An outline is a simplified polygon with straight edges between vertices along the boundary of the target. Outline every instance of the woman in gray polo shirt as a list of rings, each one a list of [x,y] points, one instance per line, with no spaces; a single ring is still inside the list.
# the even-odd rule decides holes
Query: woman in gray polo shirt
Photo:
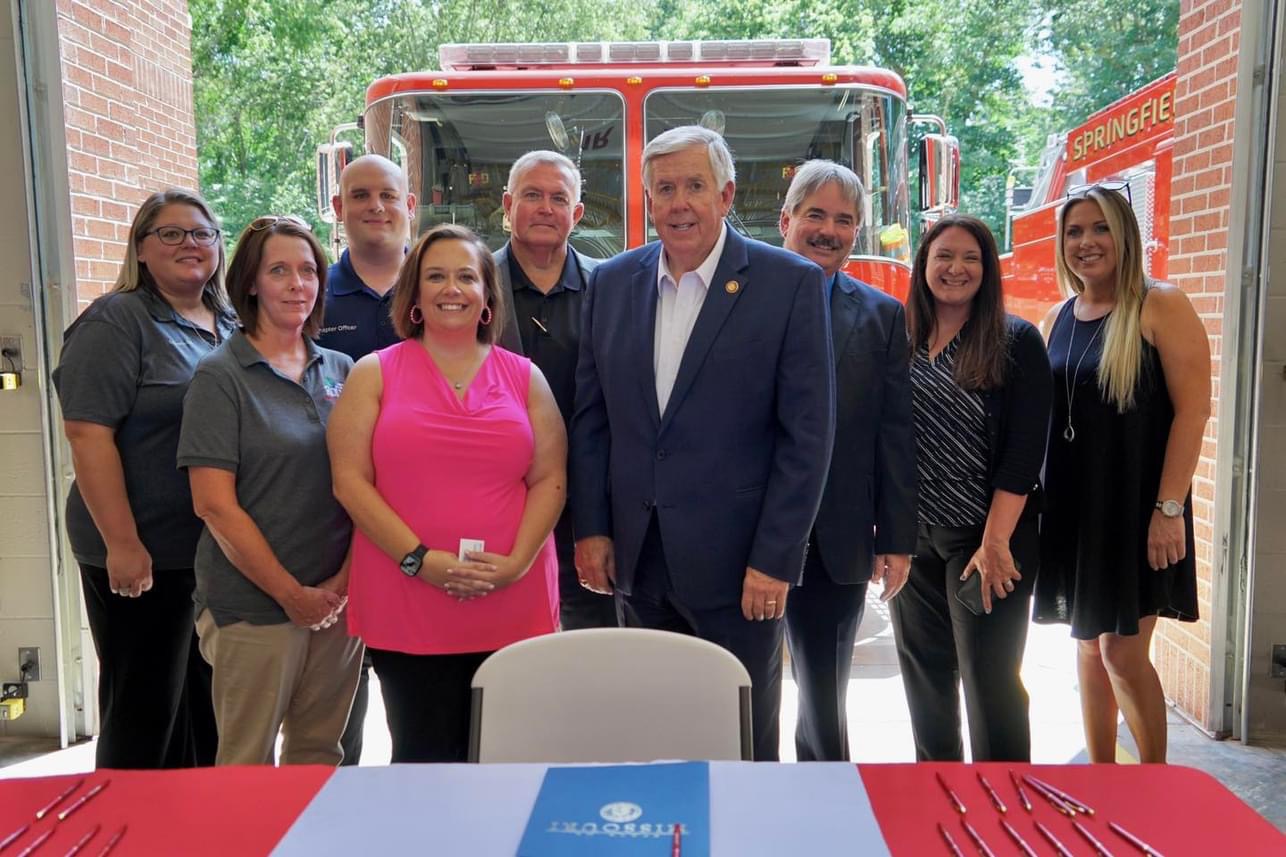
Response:
[[[210,698],[210,670],[197,653],[193,630],[193,563],[201,523],[193,512],[188,482],[175,468],[183,396],[198,362],[234,330],[234,321],[224,289],[224,253],[217,222],[204,199],[191,191],[173,189],[153,193],[140,206],[131,227],[124,261],[112,292],[96,299],[66,332],[59,367],[53,372],[76,477],[68,496],[66,515],[69,540],[80,569],[89,624],[99,661],[97,766],[115,768],[171,768],[213,763],[216,737]]]
[[[273,764],[278,733],[284,733],[282,762],[293,764],[338,764],[342,758],[340,743],[356,687],[363,647],[337,620],[346,600],[351,522],[333,495],[325,435],[327,420],[352,365],[350,357],[314,344],[322,318],[326,262],[322,247],[304,222],[294,217],[262,217],[241,234],[229,270],[229,295],[244,325],[199,365],[185,400],[177,463],[188,470],[196,512],[206,524],[197,547],[195,600],[201,653],[213,668],[213,697],[219,736],[217,764]]]

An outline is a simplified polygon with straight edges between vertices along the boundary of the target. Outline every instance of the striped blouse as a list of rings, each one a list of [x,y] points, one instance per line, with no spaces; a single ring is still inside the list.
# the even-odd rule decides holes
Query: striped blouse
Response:
[[[954,527],[978,526],[984,523],[990,506],[991,491],[987,473],[988,446],[985,408],[981,395],[958,387],[953,377],[954,361],[960,342],[959,334],[932,361],[924,347],[915,354],[911,367],[914,425],[919,483],[918,518],[921,523]]]

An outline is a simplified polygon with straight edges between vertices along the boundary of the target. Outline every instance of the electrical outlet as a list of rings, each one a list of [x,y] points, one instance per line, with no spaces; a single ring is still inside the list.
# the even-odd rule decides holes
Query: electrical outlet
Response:
[[[20,647],[18,651],[18,664],[21,679],[25,681],[39,681],[41,677],[38,647]],[[26,673],[22,673],[25,667]]]
[[[1271,678],[1286,678],[1286,644],[1275,644],[1272,646],[1271,669]]]
[[[22,358],[22,341],[20,337],[14,336],[0,336],[0,353],[4,353],[0,358],[0,371],[11,371],[22,372],[24,368]]]

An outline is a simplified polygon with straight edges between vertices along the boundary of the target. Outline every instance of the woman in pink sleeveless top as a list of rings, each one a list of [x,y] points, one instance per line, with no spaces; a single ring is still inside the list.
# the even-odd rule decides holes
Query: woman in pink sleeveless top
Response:
[[[503,307],[491,252],[470,230],[442,225],[426,233],[407,256],[392,298],[393,323],[404,341],[358,361],[330,418],[328,435],[336,494],[355,522],[348,608],[350,632],[366,642],[382,691],[393,743],[392,762],[463,761],[467,752],[472,674],[487,655],[512,642],[554,631],[558,621],[557,564],[551,532],[565,500],[566,437],[559,411],[543,375],[529,360],[493,345],[503,325]]]

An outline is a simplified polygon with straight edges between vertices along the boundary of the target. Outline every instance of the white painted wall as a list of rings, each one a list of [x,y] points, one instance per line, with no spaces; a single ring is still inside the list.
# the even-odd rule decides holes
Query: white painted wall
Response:
[[[1246,687],[1246,740],[1251,743],[1286,746],[1286,680],[1270,678],[1270,657],[1272,644],[1286,644],[1286,87],[1279,77],[1275,121],[1276,127],[1270,190],[1265,215],[1269,230],[1262,322],[1263,342],[1260,372],[1257,472],[1257,507],[1250,598],[1250,617],[1247,652],[1248,672]],[[1273,73],[1281,75],[1286,64],[1286,51],[1279,31]]]
[[[41,404],[47,382],[41,369],[38,327],[43,324],[33,294],[32,226],[29,219],[30,178],[21,167],[25,142],[21,123],[23,92],[19,69],[19,49],[9,3],[0,14],[0,118],[0,150],[10,154],[5,204],[0,205],[0,336],[21,336],[24,363],[23,386],[15,391],[0,392],[0,681],[18,679],[18,646],[39,646],[43,680],[30,685],[27,713],[15,722],[0,722],[0,736],[60,736],[60,727],[53,562],[49,491],[46,477],[48,445]]]

